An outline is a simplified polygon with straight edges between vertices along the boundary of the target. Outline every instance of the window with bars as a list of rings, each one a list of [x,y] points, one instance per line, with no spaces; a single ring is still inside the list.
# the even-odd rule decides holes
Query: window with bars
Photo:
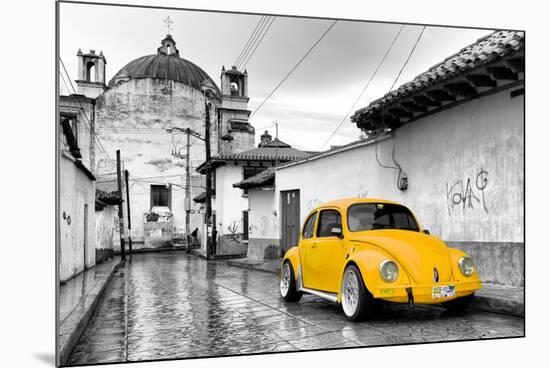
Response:
[[[157,207],[167,207],[171,209],[171,186],[163,185],[151,185],[150,190],[150,208]]]

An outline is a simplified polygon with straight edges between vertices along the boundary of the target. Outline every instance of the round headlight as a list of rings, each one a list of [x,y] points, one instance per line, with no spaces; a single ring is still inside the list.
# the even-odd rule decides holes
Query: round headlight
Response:
[[[399,271],[396,263],[390,260],[384,260],[380,265],[380,274],[382,279],[387,282],[392,282],[396,280],[398,276]]]
[[[463,275],[467,276],[468,277],[472,275],[475,269],[474,263],[472,259],[470,257],[464,256],[466,257],[461,257],[458,262],[459,263],[459,267]]]

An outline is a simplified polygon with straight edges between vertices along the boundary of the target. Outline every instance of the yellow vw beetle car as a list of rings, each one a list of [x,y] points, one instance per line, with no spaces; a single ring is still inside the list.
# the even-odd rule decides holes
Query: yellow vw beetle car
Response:
[[[301,232],[298,246],[289,249],[284,256],[281,267],[280,292],[285,301],[298,301],[304,293],[312,294],[334,302],[340,303],[345,314],[350,320],[359,320],[369,315],[376,300],[383,300],[391,302],[414,304],[441,304],[450,309],[460,311],[469,306],[476,291],[483,286],[471,258],[462,251],[447,247],[443,241],[421,228],[412,212],[403,205],[385,200],[352,198],[329,202],[311,211],[307,217]]]

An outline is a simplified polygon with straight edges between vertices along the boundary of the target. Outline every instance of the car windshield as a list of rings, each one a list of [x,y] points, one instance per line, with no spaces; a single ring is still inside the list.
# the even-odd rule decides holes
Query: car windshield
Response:
[[[411,212],[405,207],[400,205],[383,203],[363,203],[352,205],[348,210],[348,227],[350,231],[361,231],[383,229],[398,229],[416,231],[420,230]]]

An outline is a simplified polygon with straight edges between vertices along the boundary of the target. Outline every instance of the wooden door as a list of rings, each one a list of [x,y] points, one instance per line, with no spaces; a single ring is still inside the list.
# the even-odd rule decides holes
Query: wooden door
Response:
[[[290,190],[288,191],[281,191],[281,212],[282,246],[284,253],[290,248],[298,245],[300,230],[300,190]]]

